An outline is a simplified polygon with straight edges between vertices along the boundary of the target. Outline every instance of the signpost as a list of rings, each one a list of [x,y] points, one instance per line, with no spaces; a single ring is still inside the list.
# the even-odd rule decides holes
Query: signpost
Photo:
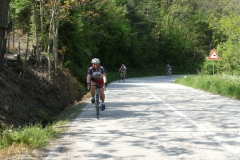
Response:
[[[209,56],[208,55],[208,60],[212,60],[213,62],[213,76],[214,74],[214,61],[216,60],[220,60],[220,58],[216,50],[217,49],[213,49],[212,51],[211,49],[211,52]]]

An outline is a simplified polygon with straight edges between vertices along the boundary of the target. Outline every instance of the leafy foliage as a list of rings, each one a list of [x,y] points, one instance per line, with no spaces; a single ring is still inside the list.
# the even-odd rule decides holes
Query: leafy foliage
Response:
[[[218,53],[221,58],[220,61],[215,62],[214,64],[215,68],[214,72],[219,74],[222,73],[228,74],[231,75],[240,75],[240,59],[239,61],[240,54],[239,43],[235,43],[231,41],[228,41],[218,45]],[[212,73],[212,71],[209,71],[213,68],[212,64],[213,66],[212,62],[206,59],[206,60],[203,65],[203,71],[208,74]]]
[[[155,68],[160,74],[166,63],[170,63],[173,69],[178,72],[187,73],[194,73],[201,68],[202,73],[211,73],[212,66],[212,62],[206,61],[205,58],[211,49],[216,48],[219,52],[222,60],[216,63],[215,73],[227,71],[230,74],[237,74],[239,66],[238,57],[239,56],[237,46],[240,43],[238,38],[240,33],[239,26],[239,3],[235,0],[231,1],[223,0],[221,3],[216,0],[205,0],[201,1],[195,0],[191,1],[187,0],[150,0],[144,0],[140,1],[134,0],[123,0],[95,1],[88,0],[80,2],[80,6],[75,3],[65,3],[65,7],[61,7],[69,10],[68,18],[62,19],[59,32],[58,46],[59,50],[66,45],[66,52],[63,59],[66,66],[71,68],[78,76],[84,76],[92,58],[98,57],[108,71],[114,71],[123,63],[133,69],[139,69],[143,71],[147,68]],[[30,1],[26,0],[21,1],[17,0],[12,0],[12,9],[14,16],[21,22],[23,16],[27,14]],[[41,31],[41,41],[46,42],[46,34],[44,34],[48,29]],[[49,25],[49,20],[45,14],[45,26]]]
[[[32,7],[31,1],[27,0],[12,0],[10,4],[11,16],[14,21],[15,25],[16,28],[21,29],[25,32],[27,32],[29,28],[28,27],[30,17],[31,13],[31,5]]]

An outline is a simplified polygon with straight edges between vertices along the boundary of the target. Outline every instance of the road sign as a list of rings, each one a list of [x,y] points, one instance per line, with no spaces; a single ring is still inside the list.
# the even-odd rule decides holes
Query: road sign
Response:
[[[220,58],[216,50],[217,49],[213,49],[208,57],[209,60],[220,60]]]

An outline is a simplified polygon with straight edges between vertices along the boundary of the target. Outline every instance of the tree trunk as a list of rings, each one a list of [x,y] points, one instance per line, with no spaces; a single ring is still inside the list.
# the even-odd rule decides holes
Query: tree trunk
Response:
[[[29,47],[29,43],[30,31],[31,28],[30,23],[32,21],[28,20],[28,26],[27,39],[27,43],[25,57],[24,62],[24,66],[25,68],[27,57],[28,55],[29,57],[28,53],[29,48],[28,50]],[[29,18],[31,14],[31,10],[29,10]]]
[[[0,73],[3,69],[3,65],[4,55],[6,51],[6,50],[7,35],[9,31],[8,27],[7,22],[9,7],[10,0],[0,0]]]
[[[57,5],[59,2],[59,0],[56,0],[53,6],[53,11],[52,9],[53,15],[52,13],[53,17],[52,26],[53,44],[53,49],[54,65],[54,72],[56,76],[58,73],[58,32],[59,20],[57,14],[59,10],[58,5]]]
[[[43,1],[41,0],[40,1],[40,9],[41,23],[41,30],[43,33],[44,27],[43,29],[44,25],[43,27],[44,21],[44,14],[43,9],[44,9],[43,5]]]
[[[36,3],[37,2],[33,1],[34,5],[33,3],[34,9],[34,19],[35,31],[36,45],[37,59],[36,58],[37,62],[37,65],[41,64],[40,63],[40,55],[39,46],[38,37],[39,39],[38,34],[38,28],[37,17],[36,13],[37,15],[36,10]]]
[[[59,21],[55,22],[56,24],[53,26],[55,27],[54,30],[54,39],[53,37],[54,41],[53,39],[54,47],[53,45],[54,49],[54,55],[55,59],[54,57],[55,61],[55,74],[58,74],[58,33],[59,25]]]
[[[48,50],[47,48],[48,56],[48,69],[49,79],[51,79],[51,61],[50,57],[51,47],[51,42],[53,35],[52,37],[53,33],[53,23],[55,12],[53,12],[52,11],[51,16],[49,27],[48,43]],[[54,11],[54,6],[52,6],[52,10]]]
[[[51,63],[50,52],[50,48],[51,42],[50,44],[51,40],[51,36],[52,38],[51,34],[52,28],[52,24],[50,20],[49,32],[48,43],[48,50],[47,48],[48,56],[48,75],[50,80],[51,78]]]

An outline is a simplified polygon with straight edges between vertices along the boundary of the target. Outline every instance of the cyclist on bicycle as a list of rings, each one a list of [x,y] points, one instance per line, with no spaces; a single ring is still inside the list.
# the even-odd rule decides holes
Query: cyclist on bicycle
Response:
[[[172,70],[170,65],[168,64],[167,63],[166,68],[167,73],[168,75],[171,70]]]
[[[91,95],[92,97],[91,102],[94,103],[95,103],[95,91],[96,89],[94,85],[98,84],[100,85],[100,89],[99,90],[101,95],[100,98],[102,102],[101,103],[101,107],[103,112],[105,109],[105,105],[104,103],[105,99],[104,88],[108,87],[107,86],[106,70],[105,70],[103,66],[100,66],[100,60],[97,58],[93,58],[91,62],[92,63],[92,67],[89,67],[87,73],[87,77],[86,79],[88,87],[87,87],[89,91],[91,87]]]
[[[126,72],[127,68],[126,67],[124,64],[122,64],[118,72],[122,72],[123,74],[123,81],[125,81]]]

